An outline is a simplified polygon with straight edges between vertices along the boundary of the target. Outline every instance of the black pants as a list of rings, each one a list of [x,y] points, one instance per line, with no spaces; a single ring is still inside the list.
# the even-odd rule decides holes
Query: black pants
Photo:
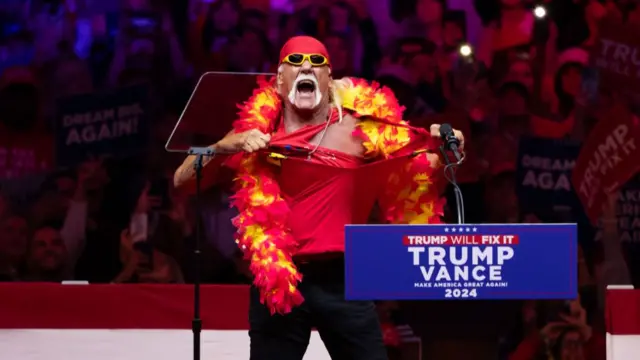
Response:
[[[303,280],[298,287],[305,299],[304,303],[286,315],[271,315],[266,307],[260,303],[257,289],[251,288],[250,309],[249,313],[250,329],[249,333],[251,342],[250,360],[302,360],[309,343],[312,327],[316,328],[328,351],[332,360],[388,360],[374,303],[369,301],[346,301],[344,297],[344,262],[332,260],[305,264],[298,267],[303,275]]]

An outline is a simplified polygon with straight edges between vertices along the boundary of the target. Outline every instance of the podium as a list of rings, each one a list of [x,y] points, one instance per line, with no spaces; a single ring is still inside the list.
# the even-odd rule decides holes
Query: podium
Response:
[[[463,335],[459,329],[455,330],[448,324],[463,323],[465,330],[471,325],[478,341],[465,342],[464,348],[473,348],[472,353],[477,356],[493,354],[499,349],[483,345],[492,343],[501,332],[500,327],[510,324],[520,310],[507,300],[552,299],[565,300],[577,298],[578,280],[577,276],[578,262],[577,224],[443,224],[439,225],[347,225],[346,230],[345,259],[345,294],[349,300],[408,300],[403,306],[405,317],[416,332],[425,338],[439,342],[435,345],[428,342],[424,344],[424,353],[436,358],[443,358],[450,355],[447,350],[460,349],[459,338],[435,338],[444,334]],[[434,300],[434,304],[417,303],[411,300]],[[419,318],[424,321],[410,321]]]
[[[346,225],[345,264],[345,292],[348,299],[355,300],[485,300],[576,299],[578,286],[577,271],[577,224],[444,224],[437,225]]]

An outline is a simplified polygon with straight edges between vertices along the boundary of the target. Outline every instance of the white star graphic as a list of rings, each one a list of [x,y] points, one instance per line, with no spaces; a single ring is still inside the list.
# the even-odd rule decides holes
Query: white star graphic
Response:
[[[444,232],[449,232],[449,228],[447,227],[445,227],[444,230]]]
[[[465,232],[470,232],[471,230],[468,226],[465,230]]]
[[[459,232],[463,232],[464,230],[461,226],[459,229]]]
[[[472,230],[473,232],[477,232],[477,228],[475,226]]]
[[[452,233],[453,232],[456,232],[456,228],[451,228]]]

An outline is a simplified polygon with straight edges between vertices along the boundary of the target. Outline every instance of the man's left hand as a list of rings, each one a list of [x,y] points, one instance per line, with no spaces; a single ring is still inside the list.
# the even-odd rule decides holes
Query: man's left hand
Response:
[[[464,149],[464,136],[461,131],[454,129],[453,129],[455,137],[459,140],[460,144],[458,148],[461,153]],[[440,138],[440,124],[434,124],[430,126],[430,132],[431,136],[436,138]]]

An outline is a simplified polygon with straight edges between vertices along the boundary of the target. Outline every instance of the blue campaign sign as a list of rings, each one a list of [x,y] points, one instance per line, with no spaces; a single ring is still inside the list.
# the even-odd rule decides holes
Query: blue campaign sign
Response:
[[[474,225],[346,225],[345,268],[345,292],[348,300],[427,300],[464,299],[574,299],[577,295],[577,224],[492,224]]]
[[[517,193],[521,208],[527,213],[534,213],[545,212],[553,206],[560,206],[581,208],[580,203],[571,185],[571,174],[581,147],[580,143],[563,140],[540,138],[522,138],[519,144],[517,170]]]
[[[112,92],[84,94],[61,100],[58,105],[58,112],[55,131],[56,141],[56,161],[58,166],[73,166],[87,159],[88,155],[99,156],[128,156],[146,149],[148,145],[150,124],[148,93],[149,89],[145,86],[133,86],[119,89]]]

